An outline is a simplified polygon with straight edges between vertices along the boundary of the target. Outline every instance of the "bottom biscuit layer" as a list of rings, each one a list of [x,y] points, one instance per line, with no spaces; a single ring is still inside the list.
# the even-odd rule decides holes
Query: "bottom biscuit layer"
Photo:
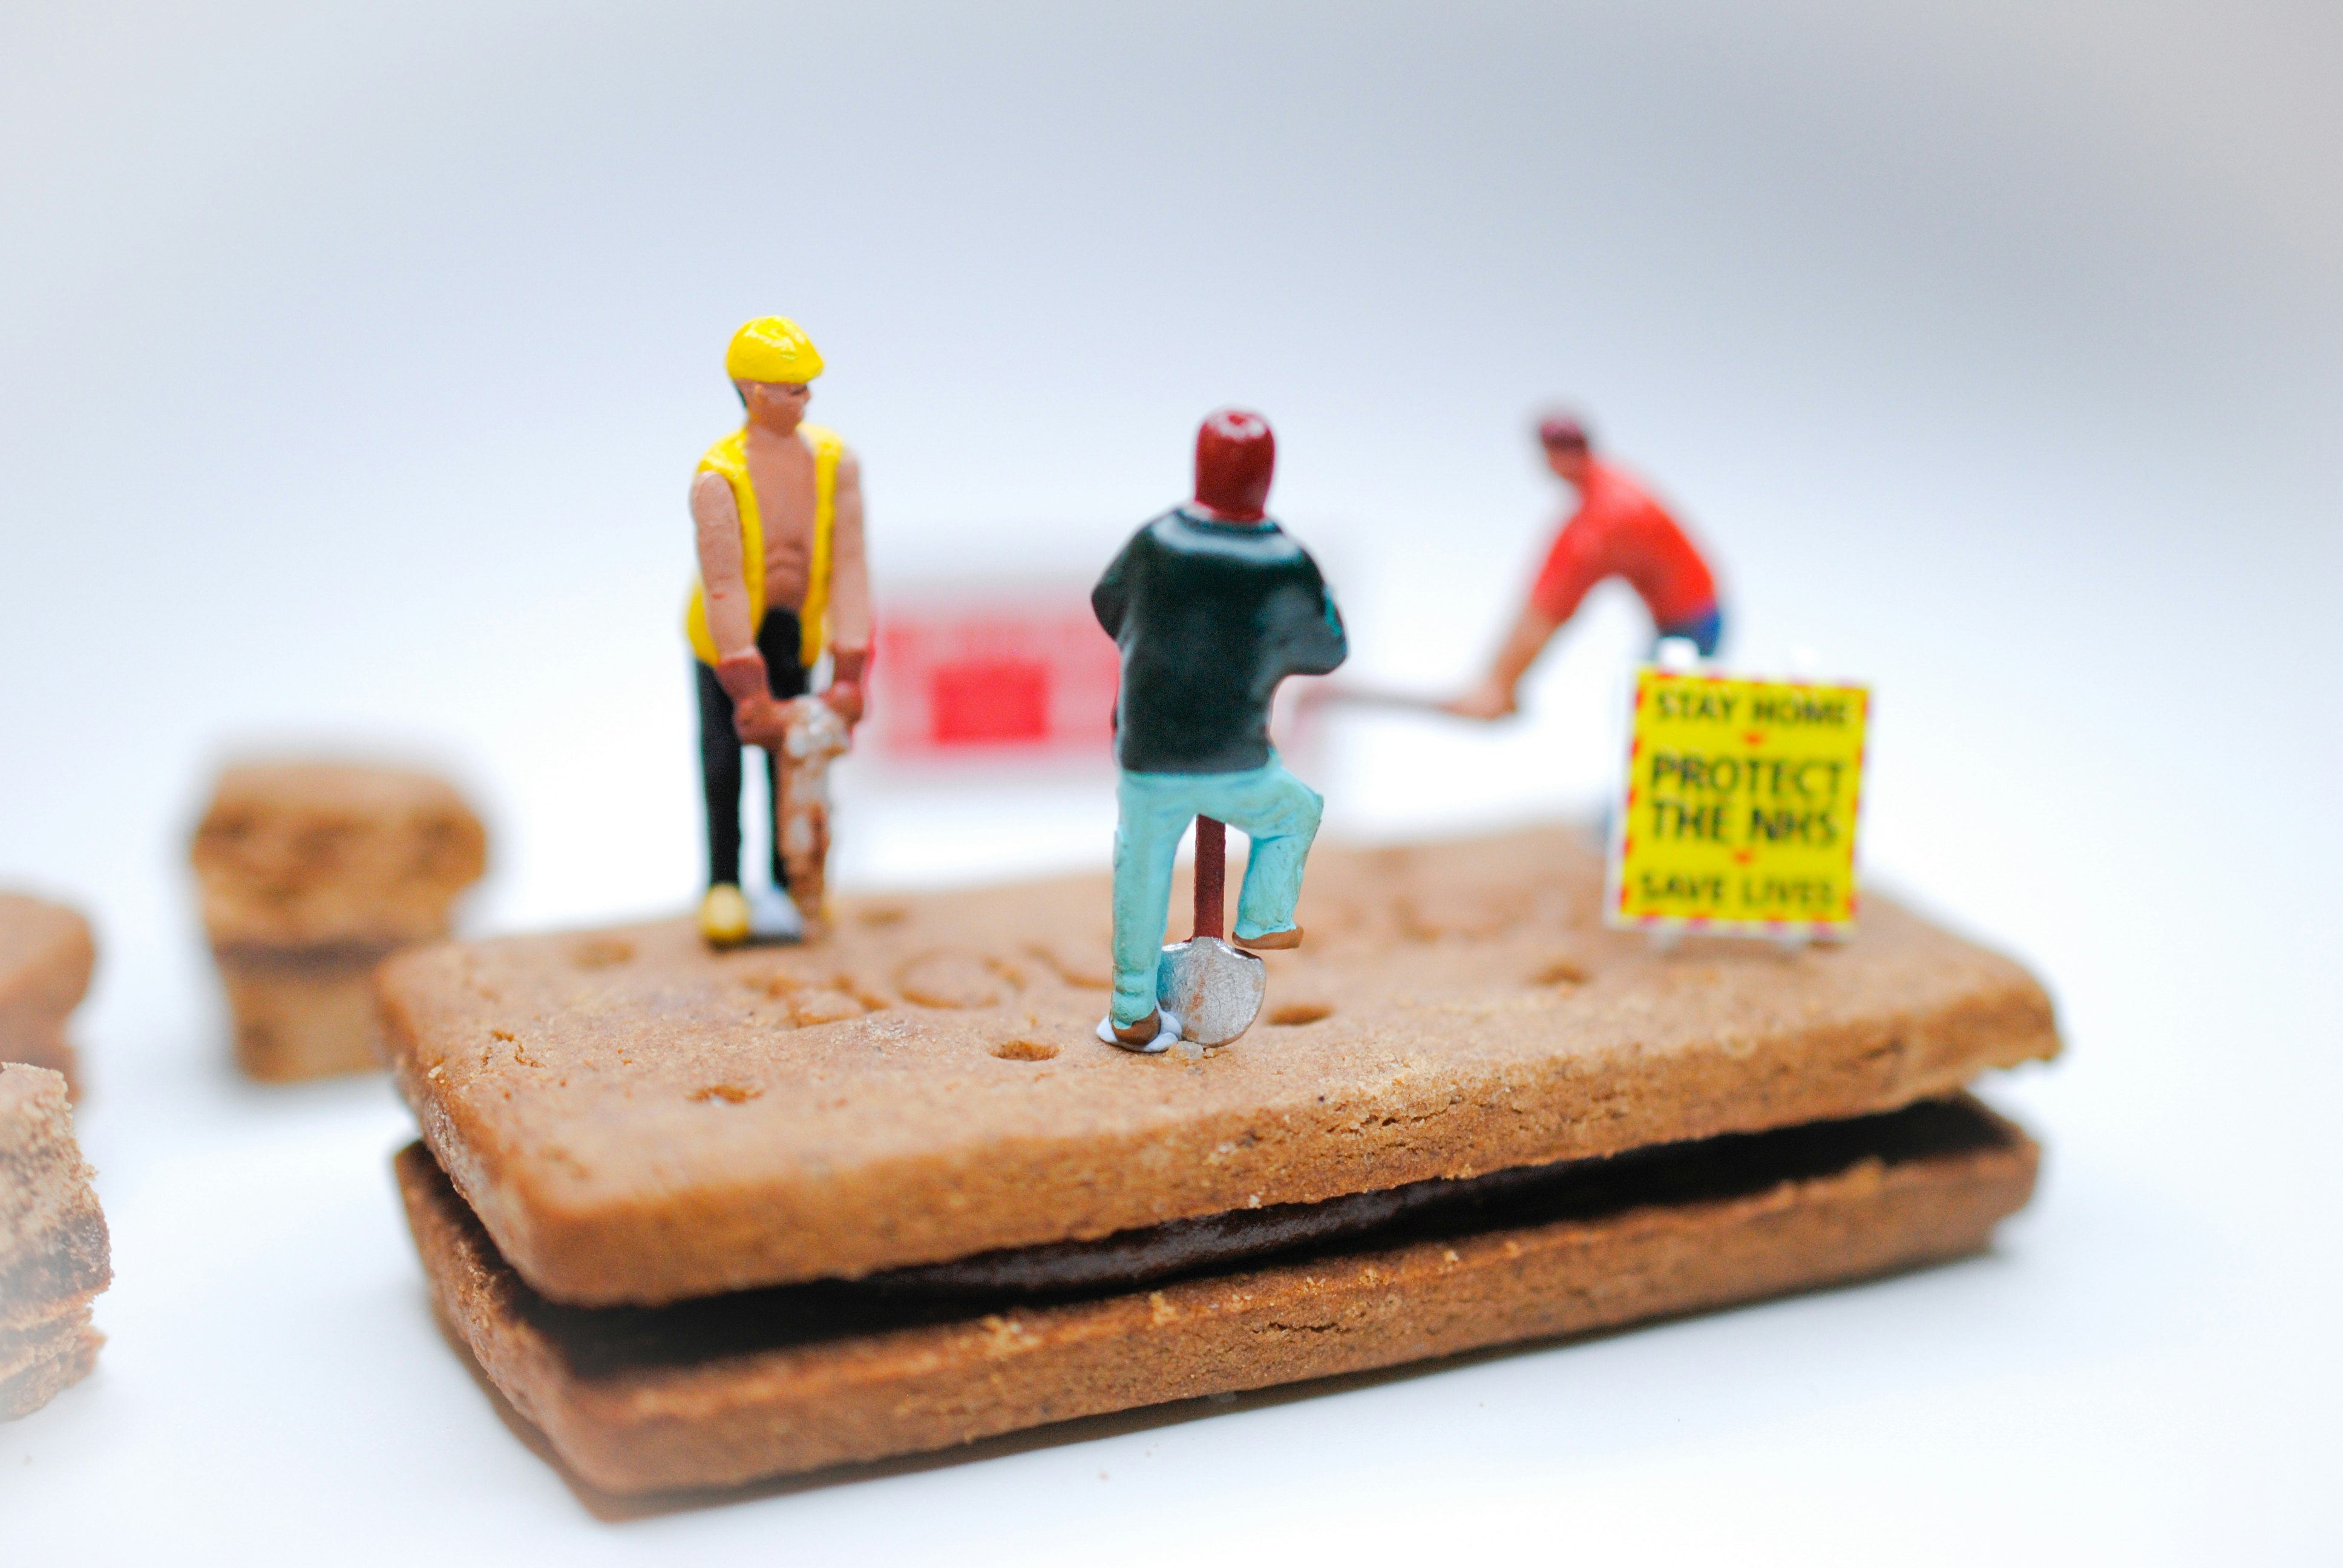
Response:
[[[54,1304],[37,1318],[20,1306],[14,1317],[0,1327],[0,1387],[42,1361],[53,1359],[61,1347],[71,1342],[89,1323],[92,1314],[89,1296],[82,1296]]]
[[[266,1081],[282,1082],[380,1070],[380,1030],[372,990],[372,970],[397,944],[352,943],[313,949],[220,948],[215,953],[234,1020],[236,1064],[248,1077]]]
[[[1965,1097],[1867,1118],[1648,1151],[1634,1162],[1584,1161],[1437,1235],[1402,1224],[1331,1251],[1138,1290],[1048,1302],[940,1299],[865,1282],[784,1287],[651,1308],[566,1308],[542,1299],[514,1273],[419,1142],[397,1156],[397,1177],[438,1309],[493,1382],[585,1482],[617,1494],[705,1488],[943,1448],[1048,1422],[1405,1363],[1499,1344],[1584,1332],[1860,1278],[1981,1251],[1996,1223],[2030,1196],[2039,1151],[2023,1132]]]
[[[32,1349],[32,1352],[6,1376],[0,1378],[0,1420],[11,1420],[27,1415],[45,1405],[64,1389],[87,1376],[93,1371],[105,1337],[86,1325],[86,1309],[77,1315],[83,1319]]]

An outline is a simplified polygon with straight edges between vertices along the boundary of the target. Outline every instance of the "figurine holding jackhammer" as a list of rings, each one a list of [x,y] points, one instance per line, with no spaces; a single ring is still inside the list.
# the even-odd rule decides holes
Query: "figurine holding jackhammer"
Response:
[[[731,339],[725,364],[746,412],[742,427],[708,449],[689,492],[700,576],[687,612],[686,628],[695,654],[710,878],[698,919],[702,937],[713,946],[797,940],[820,933],[829,836],[827,772],[862,715],[872,630],[859,464],[835,431],[802,421],[822,359],[804,332],[786,318],[766,317],[745,324]],[[740,804],[744,745],[767,749],[773,810],[771,886],[752,899],[742,889]],[[827,649],[832,676],[820,697],[808,696],[811,672]]]
[[[1116,717],[1119,818],[1114,855],[1114,991],[1100,1038],[1135,1051],[1161,1051],[1182,1036],[1182,1021],[1159,1004],[1159,977],[1176,849],[1190,820],[1209,822],[1216,852],[1219,823],[1235,826],[1252,839],[1233,934],[1239,949],[1297,948],[1303,935],[1294,918],[1308,851],[1322,818],[1322,798],[1284,769],[1270,745],[1267,722],[1275,689],[1287,675],[1331,673],[1348,653],[1341,616],[1314,560],[1264,512],[1275,461],[1274,436],[1261,415],[1231,407],[1208,416],[1197,436],[1194,499],[1157,518],[1131,538],[1092,590],[1093,610],[1121,650],[1121,678]],[[1217,863],[1213,865],[1211,914],[1199,898],[1199,940],[1218,937]],[[1200,822],[1200,885],[1206,835]]]

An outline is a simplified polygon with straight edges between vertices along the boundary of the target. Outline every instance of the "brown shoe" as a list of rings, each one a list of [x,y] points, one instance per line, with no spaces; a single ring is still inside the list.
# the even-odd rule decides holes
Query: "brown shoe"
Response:
[[[1267,933],[1250,939],[1240,936],[1233,939],[1235,945],[1242,949],[1256,950],[1277,950],[1296,949],[1302,944],[1303,930],[1297,924],[1282,930]]]
[[[1146,1050],[1152,1046],[1161,1030],[1160,1009],[1153,1010],[1144,1018],[1128,1026],[1115,1026],[1112,1030],[1116,1042],[1129,1049]]]

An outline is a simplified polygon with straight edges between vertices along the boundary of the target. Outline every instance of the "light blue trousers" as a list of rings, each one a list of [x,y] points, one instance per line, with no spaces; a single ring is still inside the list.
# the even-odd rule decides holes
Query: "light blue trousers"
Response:
[[[1177,848],[1189,823],[1199,815],[1213,818],[1248,835],[1252,846],[1240,895],[1234,934],[1248,939],[1288,929],[1293,922],[1308,851],[1321,820],[1323,799],[1289,772],[1273,755],[1264,767],[1242,771],[1200,774],[1121,772],[1118,789],[1119,818],[1114,853],[1114,989],[1111,1015],[1115,1026],[1126,1027],[1146,1017],[1157,1005],[1157,980]]]

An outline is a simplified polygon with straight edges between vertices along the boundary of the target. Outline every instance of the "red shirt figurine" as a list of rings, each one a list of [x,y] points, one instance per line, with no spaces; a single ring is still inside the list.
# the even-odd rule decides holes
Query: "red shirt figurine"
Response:
[[[1577,491],[1581,503],[1557,536],[1516,623],[1483,682],[1445,705],[1448,712],[1491,720],[1514,713],[1518,682],[1558,629],[1576,612],[1589,589],[1613,576],[1625,579],[1641,597],[1654,618],[1657,638],[1680,638],[1693,642],[1704,658],[1715,655],[1724,626],[1713,574],[1700,552],[1677,522],[1643,487],[1620,468],[1594,458],[1584,427],[1574,418],[1558,417],[1543,421],[1538,432],[1549,468]]]

